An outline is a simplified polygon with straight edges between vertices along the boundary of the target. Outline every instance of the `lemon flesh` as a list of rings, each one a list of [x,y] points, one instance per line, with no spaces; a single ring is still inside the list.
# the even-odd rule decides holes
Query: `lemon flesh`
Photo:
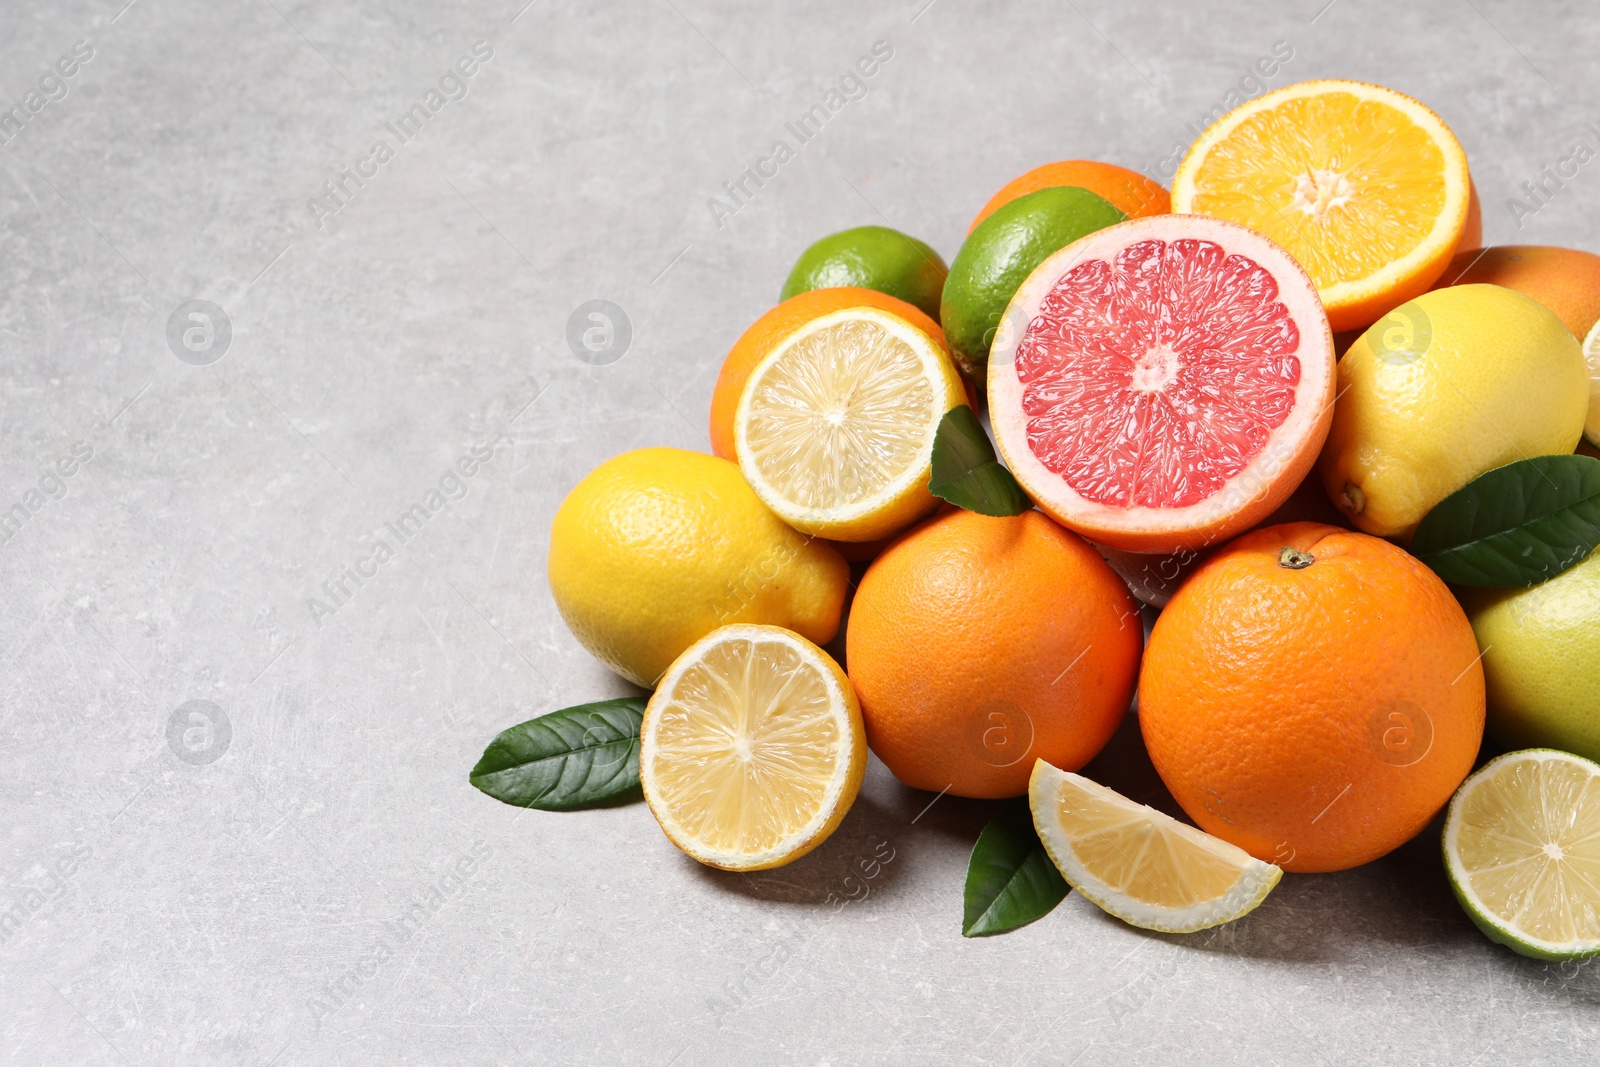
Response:
[[[1589,404],[1584,432],[1586,439],[1593,445],[1600,448],[1600,321],[1587,334],[1582,346],[1590,378]]]
[[[756,870],[788,863],[820,844],[840,822],[857,794],[866,764],[865,736],[857,699],[844,673],[824,651],[795,634],[777,627],[736,624],[716,631],[691,647],[670,667],[648,704],[641,729],[641,781],[647,802],[669,840],[700,862],[729,870]]]
[[[1488,937],[1526,956],[1549,960],[1575,959],[1600,954],[1600,765],[1570,754],[1545,748],[1508,753],[1490,762],[1465,782],[1450,804],[1443,837],[1444,858],[1451,885],[1465,911]]]
[[[1239,918],[1255,909],[1282,877],[1278,867],[1253,858],[1243,850],[1074,773],[1062,771],[1041,760],[1035,763],[1029,786],[1030,807],[1041,841],[1063,876],[1078,892],[1112,915],[1140,928],[1175,933],[1195,932]]]
[[[965,399],[954,365],[933,338],[893,315],[863,306],[818,317],[784,340],[754,368],[742,394],[735,421],[736,449],[742,471],[761,500],[790,525],[805,533],[845,541],[883,538],[933,509],[938,501],[928,490],[933,439],[942,415]]]

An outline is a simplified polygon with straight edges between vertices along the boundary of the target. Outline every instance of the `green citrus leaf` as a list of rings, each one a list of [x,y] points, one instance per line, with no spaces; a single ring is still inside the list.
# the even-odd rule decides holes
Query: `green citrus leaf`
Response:
[[[1001,933],[1030,923],[1050,912],[1067,894],[1069,887],[1039,841],[1026,800],[1014,803],[985,827],[976,842],[969,861],[964,894],[963,936],[972,937]]]
[[[504,730],[489,745],[468,778],[474,787],[510,805],[554,811],[575,810],[615,801],[639,792],[639,736],[646,697],[626,697],[561,709]]]
[[[1578,455],[1547,455],[1518,461],[1489,471],[1437,504],[1422,520],[1413,539],[1412,552],[1448,582],[1466,586],[1505,588],[1528,586],[1546,581],[1582,561],[1600,542],[1600,460]]]
[[[998,462],[992,444],[971,408],[962,404],[945,413],[937,430],[932,452],[930,490],[933,494],[962,508],[990,516],[1006,516],[1019,514],[1031,508],[1031,502],[1008,470]]]

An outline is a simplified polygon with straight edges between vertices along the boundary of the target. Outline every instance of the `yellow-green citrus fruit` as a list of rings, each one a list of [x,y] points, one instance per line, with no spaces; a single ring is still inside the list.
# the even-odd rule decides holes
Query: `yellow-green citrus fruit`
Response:
[[[606,666],[641,686],[651,686],[681,652],[717,628],[738,622],[782,626],[820,645],[836,635],[848,579],[848,565],[830,545],[795,532],[770,511],[751,490],[735,464],[715,457],[672,448],[645,448],[620,455],[598,466],[569,493],[553,519],[547,577],[559,611],[578,641]]]
[[[1364,532],[1407,539],[1436,503],[1488,470],[1530,456],[1573,452],[1582,435],[1589,394],[1588,372],[1579,344],[1555,314],[1529,296],[1496,285],[1474,284],[1441,288],[1401,305],[1361,335],[1340,361],[1333,424],[1319,463],[1322,481],[1333,502]]]
[[[1467,598],[1468,611],[1483,657],[1488,703],[1486,726],[1490,736],[1506,748],[1543,747],[1559,749],[1600,761],[1600,551],[1596,551],[1576,566],[1547,581],[1528,588],[1478,593]]]
[[[1585,438],[1590,445],[1600,445],[1600,320],[1598,320],[1585,337],[1583,344],[1583,352],[1590,376],[1590,391],[1589,406],[1584,433]]]

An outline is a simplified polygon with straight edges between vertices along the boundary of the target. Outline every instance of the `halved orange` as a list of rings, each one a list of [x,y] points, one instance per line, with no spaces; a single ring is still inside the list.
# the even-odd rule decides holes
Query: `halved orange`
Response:
[[[1387,88],[1353,81],[1327,79],[1286,86],[1241,105],[1210,126],[1192,146],[1175,175],[1171,194],[1173,212],[1212,215],[1239,223],[1272,238],[1298,260],[1316,284],[1334,332],[1364,328],[1400,304],[1425,292],[1444,270],[1466,231],[1471,194],[1466,153],[1439,115],[1415,99]]]

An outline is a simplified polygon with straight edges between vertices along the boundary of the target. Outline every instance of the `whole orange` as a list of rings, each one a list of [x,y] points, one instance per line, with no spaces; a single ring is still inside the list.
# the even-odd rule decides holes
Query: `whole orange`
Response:
[[[990,517],[959,509],[934,518],[899,538],[870,565],[857,591],[846,632],[847,672],[859,695],[870,747],[901,781],[915,788],[980,798],[1023,795],[1036,757],[1072,771],[1089,761],[1110,739],[1128,706],[1135,682],[1143,635],[1138,606],[1122,583],[1089,544],[1035,510],[1011,517]]]
[[[1533,298],[1552,310],[1581,342],[1600,316],[1600,255],[1585,251],[1551,246],[1522,246],[1512,245],[1465,251],[1456,254],[1436,286],[1478,283],[1494,284],[1513,289]]]
[[[1040,165],[1011,180],[990,198],[969,226],[969,233],[992,212],[1021,196],[1046,188],[1073,186],[1083,188],[1102,197],[1131,218],[1170,212],[1170,198],[1167,190],[1158,183],[1136,171],[1112,164],[1085,160],[1067,160]]]
[[[714,454],[722,458],[736,461],[734,441],[734,419],[743,388],[755,366],[780,342],[812,320],[822,315],[854,307],[870,307],[899,316],[930,335],[941,345],[945,345],[944,333],[937,323],[913,305],[878,291],[859,287],[839,287],[810,290],[783,301],[759,317],[733,345],[720,370],[711,401],[709,433]]]
[[[1377,537],[1314,523],[1293,523],[1256,530],[1218,551],[1178,590],[1154,626],[1140,676],[1139,720],[1150,758],[1175,799],[1201,828],[1289,871],[1336,871],[1374,860],[1414,837],[1444,805],[1471,769],[1481,743],[1486,690],[1476,642],[1465,614],[1440,578],[1403,550]]]

